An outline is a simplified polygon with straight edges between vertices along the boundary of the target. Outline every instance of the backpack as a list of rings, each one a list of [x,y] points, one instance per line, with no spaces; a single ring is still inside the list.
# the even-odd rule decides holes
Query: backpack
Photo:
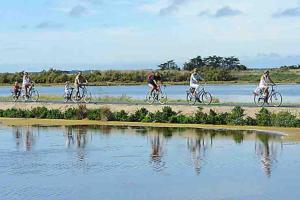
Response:
[[[155,73],[152,72],[148,73],[147,78],[147,80],[149,80],[153,78],[154,74]]]

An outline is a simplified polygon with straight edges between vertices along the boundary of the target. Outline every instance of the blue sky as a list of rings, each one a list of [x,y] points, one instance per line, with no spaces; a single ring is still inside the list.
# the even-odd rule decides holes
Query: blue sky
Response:
[[[294,0],[238,0],[106,0],[9,0],[11,1],[0,1],[0,71],[19,71],[23,70],[34,71],[52,67],[62,69],[123,69],[154,68],[157,64],[173,58],[177,63],[182,63],[197,55],[206,56],[210,55],[231,56],[238,56],[244,64],[253,67],[268,67],[282,65],[300,64],[300,0]]]

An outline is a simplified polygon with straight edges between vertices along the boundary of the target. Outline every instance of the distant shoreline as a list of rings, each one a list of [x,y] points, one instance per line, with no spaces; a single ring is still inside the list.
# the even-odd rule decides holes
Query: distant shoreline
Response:
[[[143,86],[143,85],[147,86],[147,84],[146,82],[140,83],[134,82],[126,83],[118,82],[112,83],[114,82],[110,82],[106,83],[90,83],[89,86]],[[254,85],[258,84],[258,82],[238,81],[209,81],[205,84],[212,85]],[[165,82],[164,84],[168,86],[185,85],[187,85],[188,87],[189,83],[187,82]],[[37,83],[37,86],[48,87],[60,87],[65,85],[56,83],[54,84],[48,84],[40,83],[42,84]],[[300,85],[300,83],[296,82],[277,82],[278,85]],[[13,83],[12,81],[12,84],[0,84],[0,87],[7,87],[12,86]],[[205,83],[201,83],[199,84],[203,84]]]

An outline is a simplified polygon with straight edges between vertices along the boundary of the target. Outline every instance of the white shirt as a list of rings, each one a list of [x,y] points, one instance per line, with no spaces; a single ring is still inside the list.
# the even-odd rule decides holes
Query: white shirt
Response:
[[[190,85],[196,84],[203,79],[202,78],[198,73],[193,73],[190,78]]]
[[[29,76],[24,75],[23,78],[23,85],[27,85],[30,84],[30,80]]]
[[[269,76],[265,75],[263,75],[260,81],[259,86],[260,88],[265,87],[267,87],[268,83],[270,80],[269,81]]]

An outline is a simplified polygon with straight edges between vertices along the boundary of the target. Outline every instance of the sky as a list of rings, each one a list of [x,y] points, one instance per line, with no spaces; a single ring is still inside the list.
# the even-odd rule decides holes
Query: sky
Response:
[[[137,69],[154,68],[159,64],[173,58],[179,65],[198,55],[203,57],[212,55],[227,56],[237,56],[242,63],[250,67],[267,67],[300,64],[300,0],[167,0],[10,0],[0,2],[0,71],[37,71],[50,68],[63,69],[97,69],[101,70],[112,69]]]

